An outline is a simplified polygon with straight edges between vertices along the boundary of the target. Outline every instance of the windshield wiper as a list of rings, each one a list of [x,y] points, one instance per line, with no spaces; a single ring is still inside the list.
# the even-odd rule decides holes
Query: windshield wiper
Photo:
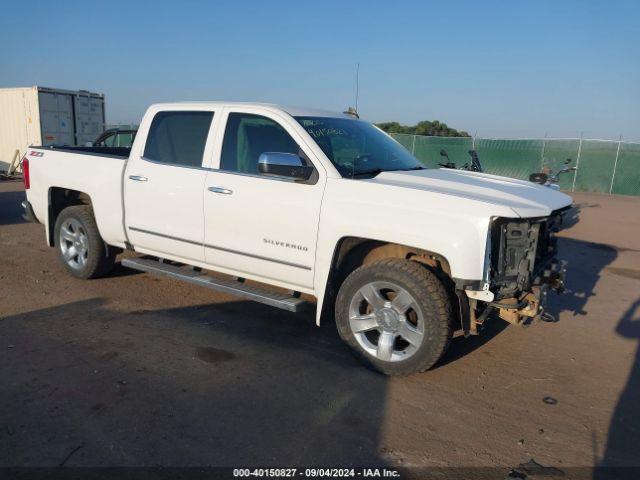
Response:
[[[390,171],[411,171],[427,169],[426,167],[422,166],[417,166],[415,167],[414,167],[403,169],[387,170]]]
[[[352,178],[354,178],[357,176],[370,175],[374,177],[380,173],[381,173],[385,170],[378,168],[376,169],[366,170],[352,173]]]
[[[379,168],[367,170],[356,172],[352,174],[352,178],[359,176],[370,175],[373,177],[383,172],[402,171],[409,171],[422,170],[427,168],[423,166],[417,166],[413,167],[404,169],[387,169]]]

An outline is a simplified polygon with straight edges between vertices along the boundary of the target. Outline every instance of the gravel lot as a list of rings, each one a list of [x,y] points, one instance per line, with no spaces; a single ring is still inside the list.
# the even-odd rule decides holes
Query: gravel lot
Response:
[[[530,459],[562,469],[598,465],[640,465],[640,198],[575,194],[580,222],[561,233],[561,256],[569,260],[568,294],[551,297],[551,306],[561,321],[519,328],[494,320],[478,338],[456,338],[445,358],[432,371],[406,378],[388,379],[361,366],[328,323],[317,329],[312,314],[296,315],[166,279],[119,268],[110,278],[83,282],[68,276],[44,241],[44,227],[20,220],[21,182],[0,183],[0,466],[289,466],[294,465],[499,466],[508,469]],[[558,402],[544,403],[545,396]]]

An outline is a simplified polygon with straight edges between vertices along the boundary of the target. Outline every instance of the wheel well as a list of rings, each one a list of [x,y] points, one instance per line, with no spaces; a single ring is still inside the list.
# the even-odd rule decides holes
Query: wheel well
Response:
[[[433,272],[443,283],[449,292],[455,295],[455,288],[450,276],[451,272],[448,261],[443,256],[436,253],[421,249],[404,245],[356,237],[346,237],[339,241],[334,251],[327,286],[325,290],[325,299],[323,303],[323,312],[332,315],[334,301],[341,284],[351,272],[360,266],[378,261],[387,258],[398,258],[410,260],[420,263]]]
[[[48,203],[49,203],[48,213],[49,237],[48,239],[50,247],[54,245],[54,226],[58,216],[62,210],[70,206],[77,205],[90,205],[92,204],[90,196],[86,193],[75,190],[58,187],[52,187],[49,191]]]
[[[446,259],[439,254],[418,248],[397,244],[355,237],[348,237],[341,240],[336,247],[332,263],[332,268],[336,272],[341,272],[346,276],[357,267],[386,258],[401,258],[416,261],[435,269],[441,270],[450,276],[450,268]]]

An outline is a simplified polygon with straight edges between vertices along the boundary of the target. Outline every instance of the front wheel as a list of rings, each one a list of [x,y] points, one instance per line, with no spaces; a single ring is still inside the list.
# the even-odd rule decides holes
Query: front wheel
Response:
[[[436,276],[423,266],[410,260],[387,259],[359,267],[348,276],[340,288],[336,302],[336,323],[341,338],[357,352],[360,357],[379,371],[388,375],[404,375],[424,371],[432,367],[447,349],[452,335],[452,313],[446,290]]]
[[[115,260],[115,251],[106,245],[100,236],[91,207],[87,205],[77,205],[68,207],[61,211],[56,220],[54,230],[55,245],[60,261],[73,276],[83,279],[95,278],[106,275],[112,270]]]

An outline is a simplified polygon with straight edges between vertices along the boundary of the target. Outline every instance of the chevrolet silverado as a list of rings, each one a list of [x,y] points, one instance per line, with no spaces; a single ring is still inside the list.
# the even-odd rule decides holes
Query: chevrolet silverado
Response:
[[[519,325],[550,317],[543,307],[547,290],[563,288],[564,263],[558,260],[554,235],[572,198],[534,183],[470,171],[427,168],[389,136],[370,123],[348,114],[264,104],[208,102],[152,105],[146,112],[132,147],[30,147],[22,161],[26,192],[25,217],[44,224],[48,246],[54,247],[64,267],[75,277],[86,279],[108,275],[118,254],[126,249],[136,253],[122,258],[122,265],[234,294],[292,311],[307,309],[316,298],[316,321],[333,316],[340,335],[366,362],[387,375],[403,375],[430,369],[446,351],[455,330],[473,336],[491,315]]]

